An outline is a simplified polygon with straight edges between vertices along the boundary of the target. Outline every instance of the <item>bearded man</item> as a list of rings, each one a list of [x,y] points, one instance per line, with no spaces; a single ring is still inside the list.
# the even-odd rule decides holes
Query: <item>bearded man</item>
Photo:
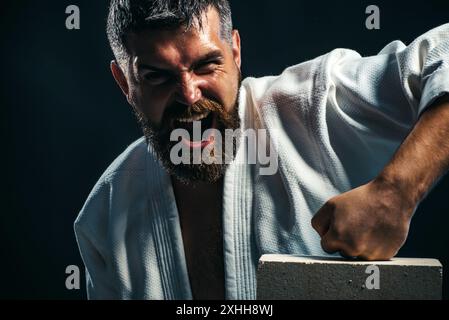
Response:
[[[310,61],[287,68],[281,75],[241,80],[241,43],[238,31],[233,29],[230,8],[227,0],[111,0],[107,31],[115,59],[111,64],[112,74],[143,127],[144,135],[115,160],[98,181],[75,222],[75,232],[87,273],[88,298],[96,299],[256,299],[256,267],[261,254],[280,253],[323,256],[335,253],[367,260],[389,259],[395,255],[406,240],[411,219],[416,208],[431,187],[449,168],[449,25],[443,25],[424,34],[408,46],[399,41],[391,42],[377,56],[363,57],[351,50],[338,49]],[[276,155],[276,171],[267,174],[259,158],[253,164],[248,160],[256,147]],[[231,132],[231,144],[223,140]],[[265,135],[249,134],[260,129]]]

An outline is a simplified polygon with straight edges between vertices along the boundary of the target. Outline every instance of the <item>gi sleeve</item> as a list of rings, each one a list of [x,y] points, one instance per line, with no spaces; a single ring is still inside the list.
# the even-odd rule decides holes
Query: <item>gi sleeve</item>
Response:
[[[355,52],[350,50],[343,50],[339,58],[335,59],[328,71],[335,90],[334,95],[330,95],[329,103],[340,110],[341,117],[358,124],[360,128],[379,132],[386,129],[402,128],[407,132],[415,124],[421,114],[438,98],[449,92],[449,23],[428,31],[406,47],[401,41],[395,41],[386,46],[378,55],[363,58]],[[376,127],[375,122],[381,126]]]

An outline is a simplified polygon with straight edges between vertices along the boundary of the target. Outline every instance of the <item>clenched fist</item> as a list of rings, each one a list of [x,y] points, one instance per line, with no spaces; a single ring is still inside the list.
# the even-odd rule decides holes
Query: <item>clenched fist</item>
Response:
[[[339,252],[345,256],[356,257],[368,260],[387,260],[395,256],[406,240],[412,215],[416,207],[416,203],[408,199],[409,197],[394,186],[382,181],[374,180],[369,183],[331,199],[318,211],[312,220],[312,226],[321,236],[321,244],[324,250],[329,253]]]

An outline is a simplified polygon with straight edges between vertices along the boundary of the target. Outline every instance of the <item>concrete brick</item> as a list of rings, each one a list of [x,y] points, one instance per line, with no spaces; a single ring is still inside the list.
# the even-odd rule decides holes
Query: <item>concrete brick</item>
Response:
[[[269,299],[304,300],[308,299],[355,300],[380,299],[388,300],[405,299],[433,299],[437,300],[442,298],[442,264],[436,259],[394,258],[390,261],[367,261],[347,260],[340,258],[308,257],[289,255],[271,255],[263,255],[259,261],[257,276],[257,298],[262,300]],[[378,279],[379,289],[373,288],[376,283],[373,269],[369,269],[367,274],[367,268],[374,265],[378,267]]]

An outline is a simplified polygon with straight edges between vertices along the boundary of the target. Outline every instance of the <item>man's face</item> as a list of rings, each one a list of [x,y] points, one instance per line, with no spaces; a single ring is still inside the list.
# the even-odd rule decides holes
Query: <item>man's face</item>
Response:
[[[187,181],[197,180],[216,181],[224,171],[225,166],[218,164],[184,164],[174,165],[170,158],[170,151],[175,144],[182,143],[193,153],[193,149],[198,148],[202,150],[207,146],[210,151],[212,146],[221,142],[209,136],[195,141],[192,135],[193,121],[201,121],[201,137],[206,129],[217,129],[224,135],[224,129],[236,129],[240,127],[237,102],[240,83],[240,39],[237,31],[233,31],[233,44],[222,38],[219,15],[215,9],[211,9],[203,15],[202,29],[194,26],[186,31],[184,27],[171,30],[150,30],[128,36],[126,45],[130,53],[128,68],[124,75],[114,63],[112,67],[114,76],[133,107],[148,139],[152,144],[167,170],[181,179]],[[186,129],[191,138],[178,141],[170,141],[170,134],[176,129]],[[236,144],[232,151],[234,157],[236,150]],[[224,150],[224,146],[220,146],[220,150]]]

